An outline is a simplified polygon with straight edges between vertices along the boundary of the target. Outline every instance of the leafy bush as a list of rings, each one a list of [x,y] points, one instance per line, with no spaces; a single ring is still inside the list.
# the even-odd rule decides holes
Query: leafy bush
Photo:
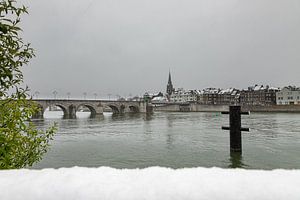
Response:
[[[30,100],[28,93],[28,88],[23,89],[20,85],[23,81],[23,75],[21,70],[22,66],[26,65],[34,55],[34,51],[27,42],[25,44],[19,34],[22,30],[19,26],[21,14],[27,13],[27,9],[23,6],[19,6],[15,0],[1,0],[0,5],[0,169],[5,169],[22,168],[27,166],[31,166],[36,162],[41,160],[43,154],[45,154],[49,146],[49,142],[52,138],[56,128],[54,125],[45,131],[38,130],[30,120],[33,115],[38,111],[38,107]]]

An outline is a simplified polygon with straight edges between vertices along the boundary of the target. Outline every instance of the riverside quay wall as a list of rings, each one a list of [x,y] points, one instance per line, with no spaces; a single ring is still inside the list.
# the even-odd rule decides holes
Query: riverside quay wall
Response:
[[[154,103],[153,106],[154,111],[175,112],[219,112],[226,111],[230,110],[228,105],[206,105],[194,103],[157,103],[159,104]],[[300,105],[267,105],[263,106],[253,105],[246,105],[241,107],[243,111],[260,112],[279,112],[296,113],[300,113]]]

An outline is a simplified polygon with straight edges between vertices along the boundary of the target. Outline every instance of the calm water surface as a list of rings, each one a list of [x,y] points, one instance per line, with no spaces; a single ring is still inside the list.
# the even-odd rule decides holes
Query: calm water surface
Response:
[[[88,113],[79,113],[77,119],[57,119],[61,112],[48,112],[44,119],[35,121],[39,128],[44,128],[56,121],[59,127],[58,132],[51,144],[51,148],[42,161],[32,168],[53,168],[79,166],[93,167],[106,166],[118,168],[142,168],[152,166],[162,166],[174,168],[195,167],[211,167],[215,166],[224,168],[237,167],[256,169],[293,168],[300,169],[300,114],[267,114],[253,113],[249,116],[243,116],[242,121],[243,127],[251,127],[251,132],[243,132],[243,157],[229,154],[229,132],[221,130],[221,125],[228,125],[228,115],[221,115],[217,113],[155,113],[149,116],[144,114],[124,115],[113,115],[106,112],[103,117],[90,118]]]

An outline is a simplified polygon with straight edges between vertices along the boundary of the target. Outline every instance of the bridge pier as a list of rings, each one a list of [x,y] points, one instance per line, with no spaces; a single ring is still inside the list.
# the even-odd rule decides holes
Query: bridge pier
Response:
[[[44,110],[45,110],[43,106],[36,104],[38,107],[38,111],[37,109],[36,113],[33,114],[31,118],[36,119],[42,119],[43,118]]]
[[[43,110],[42,112],[41,110],[37,112],[33,115],[32,114],[32,119],[43,119]]]
[[[153,113],[153,107],[152,103],[146,102],[140,102],[140,108],[139,112],[143,113],[147,113],[148,114]]]
[[[103,113],[104,107],[100,104],[99,103],[96,107],[95,111],[93,114],[92,112],[90,113],[94,115],[94,117],[98,117],[103,115]]]
[[[68,112],[66,118],[75,119],[76,117],[76,107],[74,105],[70,105],[68,109]]]

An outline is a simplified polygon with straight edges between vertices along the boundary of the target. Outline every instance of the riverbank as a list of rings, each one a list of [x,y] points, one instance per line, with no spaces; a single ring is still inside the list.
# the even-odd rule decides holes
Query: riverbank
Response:
[[[174,103],[166,103],[164,104],[153,104],[154,111],[176,112],[217,112],[228,111],[229,107],[228,105],[207,105],[192,103],[186,103],[182,104]],[[251,106],[247,105],[249,106],[242,106],[242,110],[244,111],[257,112],[268,112],[277,113],[275,112],[282,113],[300,113],[300,105],[280,105],[258,106]]]

